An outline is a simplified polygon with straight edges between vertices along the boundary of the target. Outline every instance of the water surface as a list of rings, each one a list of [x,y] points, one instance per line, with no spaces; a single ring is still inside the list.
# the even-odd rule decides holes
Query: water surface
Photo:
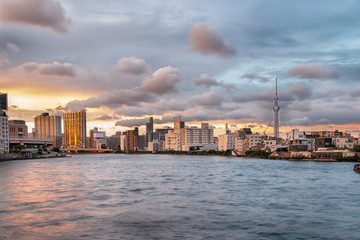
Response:
[[[0,162],[0,239],[206,239],[359,239],[360,205],[360,175],[353,172],[353,163],[301,162],[202,156],[154,155],[91,154],[87,155],[75,155],[71,158]]]

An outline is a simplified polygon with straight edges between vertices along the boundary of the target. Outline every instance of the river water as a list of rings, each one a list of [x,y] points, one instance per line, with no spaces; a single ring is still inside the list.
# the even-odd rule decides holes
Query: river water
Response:
[[[360,175],[352,171],[354,163],[310,162],[300,162],[209,156],[144,155],[102,154],[89,154],[87,155],[75,155],[71,158],[45,159],[0,162],[0,239],[189,239],[359,239],[360,207]]]

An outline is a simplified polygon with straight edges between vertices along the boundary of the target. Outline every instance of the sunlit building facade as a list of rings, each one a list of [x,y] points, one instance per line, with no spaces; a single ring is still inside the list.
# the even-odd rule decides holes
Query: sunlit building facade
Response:
[[[65,113],[63,117],[64,119],[64,148],[75,149],[82,149],[86,148],[86,110],[82,110],[79,112]]]
[[[57,147],[61,146],[61,134],[62,130],[61,123],[61,116],[50,116],[49,113],[42,113],[42,114],[35,117],[34,120],[35,130],[36,134],[36,138],[45,139],[53,139],[53,147]]]

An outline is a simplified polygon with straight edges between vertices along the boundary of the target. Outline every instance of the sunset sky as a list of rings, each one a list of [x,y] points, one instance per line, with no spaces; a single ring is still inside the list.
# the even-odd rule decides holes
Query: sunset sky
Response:
[[[104,128],[110,134],[116,131],[144,124],[149,116],[153,116],[157,124],[172,126],[173,117],[180,114],[189,126],[204,121],[216,126],[218,133],[226,122],[234,127],[251,126],[261,132],[273,117],[272,109],[275,83],[275,78],[279,78],[280,116],[280,131],[284,132],[296,127],[302,130],[358,130],[360,125],[360,27],[360,1],[313,1],[269,0],[215,1],[160,1],[76,0],[0,0],[0,92],[9,92],[9,119],[25,119],[31,128],[34,116],[45,111],[55,114],[87,108],[89,129],[95,126]]]

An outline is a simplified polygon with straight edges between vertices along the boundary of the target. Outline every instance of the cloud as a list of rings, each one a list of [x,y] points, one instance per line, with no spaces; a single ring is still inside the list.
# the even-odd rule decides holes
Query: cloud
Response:
[[[144,59],[137,58],[132,56],[133,57],[126,57],[119,59],[117,64],[115,67],[116,70],[122,73],[127,74],[136,75],[140,75],[145,74],[151,72],[151,68],[146,63]]]
[[[315,63],[309,63],[307,64],[300,64],[289,70],[288,72],[291,76],[298,77],[302,79],[335,79],[339,78],[339,74],[337,70],[330,69],[329,67],[324,64],[324,63],[320,65]]]
[[[324,118],[317,120],[312,120],[307,117],[304,117],[300,118],[296,118],[289,121],[288,120],[288,125],[293,126],[302,126],[319,125],[324,125],[329,124],[332,122],[329,120]]]
[[[0,52],[0,67],[11,62],[9,60],[8,58],[8,54],[5,52]]]
[[[138,87],[133,89],[120,89],[110,93],[104,93],[96,97],[91,97],[87,99],[83,100],[74,100],[69,102],[64,106],[60,106],[56,108],[56,110],[69,111],[78,111],[82,109],[89,108],[109,107],[114,109],[120,107],[124,105],[130,106],[134,106],[138,105],[142,102],[150,102],[154,100],[154,97],[145,91],[143,88]]]
[[[292,84],[290,90],[292,94],[296,95],[298,99],[303,100],[304,100],[311,97],[312,93],[312,88],[304,83],[305,82],[297,82]]]
[[[271,103],[273,103],[273,99],[275,94],[275,89],[266,89],[261,92],[245,92],[239,93],[232,95],[232,100],[236,102],[242,103],[244,102],[263,101]],[[284,91],[279,93],[280,103],[286,102],[290,102],[294,100],[295,100],[294,96],[288,92]]]
[[[192,101],[197,104],[199,105],[206,106],[220,106],[222,103],[222,99],[221,95],[217,92],[211,91],[212,92],[207,92],[200,94],[195,95],[192,97]]]
[[[6,47],[10,50],[14,52],[19,52],[20,50],[20,48],[15,44],[10,42],[6,44]]]
[[[11,1],[4,1],[0,2],[0,20],[4,22],[12,22],[21,24],[41,26],[42,27],[49,27],[56,31],[60,33],[64,33],[68,31],[68,27],[71,22],[70,18],[66,17],[65,11],[59,2],[51,0],[13,0]]]
[[[222,38],[213,27],[209,27],[202,23],[196,23],[191,29],[188,35],[188,39],[192,46],[192,50],[199,52],[204,55],[217,55],[221,57],[229,57],[237,55],[236,49],[227,42],[222,39]]]
[[[160,95],[161,95],[172,92],[177,92],[176,86],[181,80],[181,78],[178,70],[179,69],[168,66],[168,67],[161,68],[154,72],[152,76],[148,78],[143,81],[143,87],[147,90],[155,94]]]
[[[117,117],[111,116],[107,114],[102,115],[101,117],[95,118],[95,120],[104,121],[108,120],[119,119]]]
[[[261,83],[265,83],[269,81],[269,79],[265,77],[258,76],[257,74],[245,74],[241,77],[249,80],[250,80],[250,82],[254,81],[255,80]]]
[[[28,73],[32,73],[35,72],[41,75],[46,75],[64,77],[69,77],[74,78],[77,74],[76,68],[71,64],[70,63],[66,63],[62,64],[56,61],[53,62],[48,64],[44,63],[29,62],[24,64],[18,67]]]
[[[236,88],[233,84],[225,84],[221,82],[216,81],[215,79],[211,79],[208,74],[202,74],[197,78],[193,78],[194,83],[199,86],[202,85],[207,86],[205,87],[209,88],[213,86],[219,86],[223,88],[228,90]]]

